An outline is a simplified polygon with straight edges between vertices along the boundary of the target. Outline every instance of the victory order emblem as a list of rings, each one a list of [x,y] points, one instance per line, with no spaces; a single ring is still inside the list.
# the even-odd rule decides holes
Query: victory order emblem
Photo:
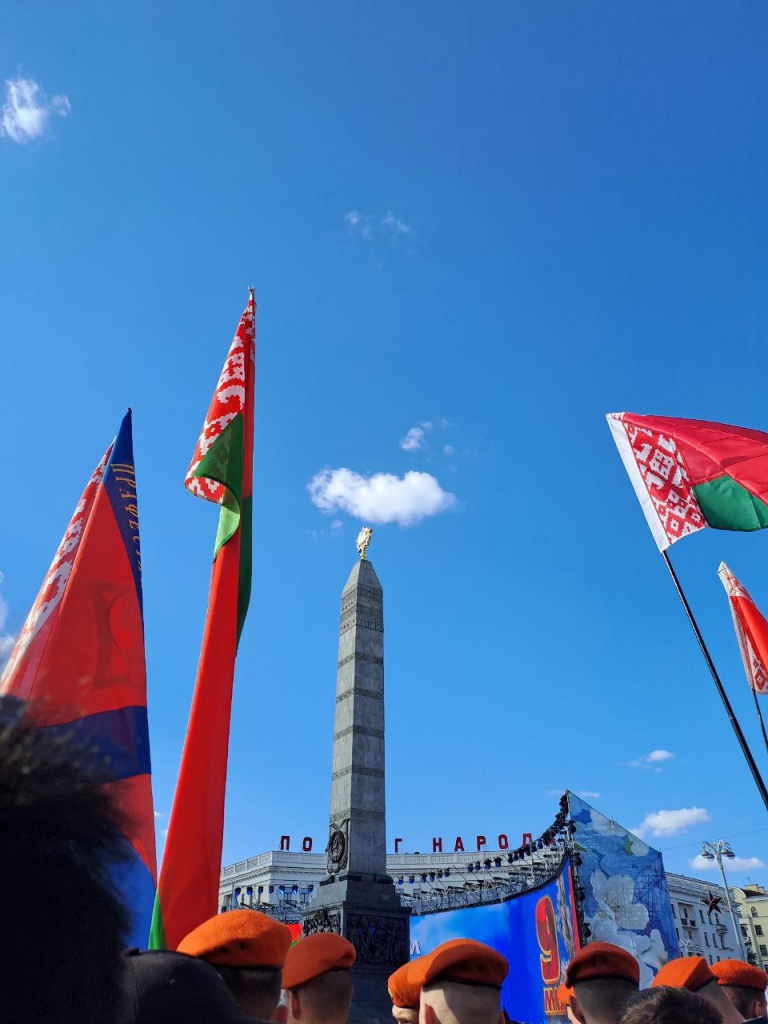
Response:
[[[368,546],[371,540],[372,532],[371,527],[363,526],[359,533],[356,540],[356,547],[361,559],[365,560],[367,556],[366,553]]]

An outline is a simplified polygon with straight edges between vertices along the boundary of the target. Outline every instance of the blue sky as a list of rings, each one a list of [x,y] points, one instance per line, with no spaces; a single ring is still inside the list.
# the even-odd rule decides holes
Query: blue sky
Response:
[[[541,832],[553,819],[560,791],[568,786],[663,850],[668,869],[690,872],[701,841],[728,837],[747,868],[732,878],[768,882],[765,814],[612,442],[603,415],[621,410],[722,420],[768,430],[765,390],[768,243],[766,6],[752,3],[462,2],[374,4],[366,1],[107,5],[8,1],[0,14],[0,80],[4,81],[0,167],[0,296],[7,486],[0,508],[3,632],[11,637],[22,623],[78,497],[129,404],[133,409],[143,555],[150,722],[157,810],[170,808],[201,636],[217,512],[186,494],[181,483],[250,283],[258,295],[253,596],[237,663],[224,858],[228,862],[277,846],[281,833],[324,846],[328,810],[339,595],[355,558],[354,540],[361,522],[376,517],[370,555],[385,591],[389,835],[410,850],[429,850],[431,838]],[[703,532],[676,545],[671,554],[761,767],[768,771],[716,566],[723,558],[768,613],[768,536]]]

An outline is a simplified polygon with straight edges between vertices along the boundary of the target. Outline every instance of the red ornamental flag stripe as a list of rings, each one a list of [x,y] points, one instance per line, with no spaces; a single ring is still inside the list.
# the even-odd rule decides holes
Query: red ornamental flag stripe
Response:
[[[747,591],[730,571],[725,563],[721,563],[718,573],[728,598],[738,643],[749,685],[757,694],[768,694],[768,623],[757,608]]]
[[[607,415],[609,427],[659,550],[663,551],[676,541],[705,527],[741,531],[751,531],[768,527],[768,433],[706,421],[618,413]]]

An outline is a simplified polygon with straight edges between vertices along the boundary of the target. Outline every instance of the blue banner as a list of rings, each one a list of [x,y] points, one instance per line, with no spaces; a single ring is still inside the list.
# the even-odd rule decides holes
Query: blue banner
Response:
[[[565,1012],[556,995],[557,986],[563,980],[567,964],[578,948],[577,931],[569,860],[567,857],[557,877],[541,886],[500,903],[439,912],[411,918],[411,958],[428,953],[445,941],[458,938],[471,938],[485,943],[502,953],[511,967],[501,992],[501,1004],[508,1017],[523,1024],[559,1024],[566,1021]]]

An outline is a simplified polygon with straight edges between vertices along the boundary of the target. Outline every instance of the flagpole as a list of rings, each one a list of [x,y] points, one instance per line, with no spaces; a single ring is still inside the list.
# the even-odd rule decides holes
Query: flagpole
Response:
[[[768,737],[760,708],[756,690],[750,685],[752,692],[758,719],[766,747],[767,752],[768,750]]]
[[[664,549],[661,553],[671,577],[676,590],[713,679],[746,761],[750,769],[765,806],[768,811],[768,792],[724,689],[714,664],[667,553]]]

